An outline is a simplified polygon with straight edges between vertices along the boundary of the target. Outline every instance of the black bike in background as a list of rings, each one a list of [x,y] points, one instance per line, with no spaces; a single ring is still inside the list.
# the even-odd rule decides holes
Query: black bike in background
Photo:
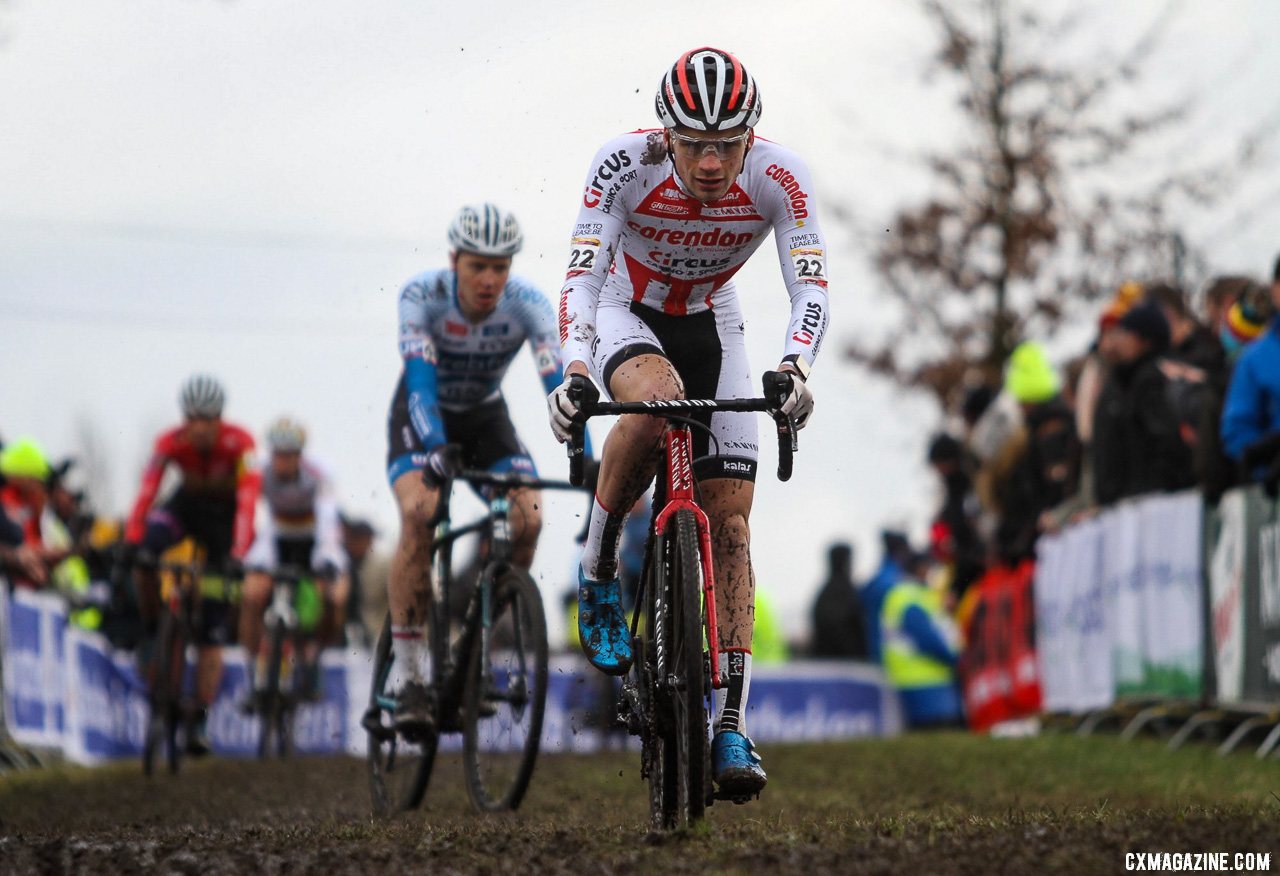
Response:
[[[254,710],[259,720],[258,758],[265,759],[273,753],[282,758],[294,754],[294,720],[299,704],[316,698],[319,655],[308,659],[307,647],[314,637],[319,614],[323,609],[315,578],[298,566],[282,565],[272,575],[273,586],[271,598],[264,612],[264,635],[261,647],[266,658],[264,684],[254,695]]]
[[[143,769],[146,776],[154,775],[157,759],[163,757],[171,774],[178,772],[185,746],[179,744],[180,733],[190,737],[197,710],[194,693],[188,693],[186,683],[188,646],[194,644],[202,622],[202,603],[204,599],[231,600],[235,583],[229,576],[213,573],[206,568],[204,548],[189,538],[170,549],[155,567],[159,574],[161,610],[154,650],[144,670],[148,688],[149,711],[143,750]]]
[[[432,597],[428,604],[426,629],[429,663],[425,676],[434,729],[415,739],[394,729],[395,696],[388,687],[394,663],[389,619],[385,622],[377,643],[370,701],[362,723],[368,733],[368,769],[374,809],[379,815],[416,808],[424,798],[442,733],[462,733],[467,791],[475,807],[483,811],[513,810],[518,807],[528,787],[538,754],[548,681],[548,642],[541,593],[527,572],[513,564],[510,536],[510,494],[517,489],[582,489],[565,482],[544,480],[519,474],[463,470],[441,486],[431,551]],[[448,608],[459,585],[452,568],[452,547],[457,540],[471,534],[488,535],[488,555],[470,591],[462,621],[452,620]],[[485,491],[489,508],[486,515],[466,525],[454,528],[449,514],[453,486],[459,479]]]

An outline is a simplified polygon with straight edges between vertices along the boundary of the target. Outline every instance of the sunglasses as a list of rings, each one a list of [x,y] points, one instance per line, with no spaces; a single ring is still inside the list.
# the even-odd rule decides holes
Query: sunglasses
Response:
[[[733,137],[710,139],[705,139],[687,136],[672,132],[670,136],[674,148],[683,156],[691,158],[700,158],[706,154],[708,150],[713,150],[716,156],[722,160],[737,156],[744,148],[749,137],[749,133],[744,133]]]

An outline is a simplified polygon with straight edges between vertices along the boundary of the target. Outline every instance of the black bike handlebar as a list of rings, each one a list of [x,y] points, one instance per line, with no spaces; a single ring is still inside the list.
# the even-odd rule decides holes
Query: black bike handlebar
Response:
[[[791,478],[794,452],[798,450],[797,430],[793,418],[780,410],[792,388],[793,374],[771,371],[765,373],[763,379],[764,397],[745,399],[689,399],[628,402],[601,402],[595,384],[582,375],[573,375],[568,392],[580,412],[572,427],[567,449],[570,467],[570,483],[581,484],[583,477],[583,437],[586,421],[594,416],[636,414],[656,416],[680,415],[711,411],[744,412],[764,412],[771,415],[777,427],[779,453],[777,476],[783,482]]]

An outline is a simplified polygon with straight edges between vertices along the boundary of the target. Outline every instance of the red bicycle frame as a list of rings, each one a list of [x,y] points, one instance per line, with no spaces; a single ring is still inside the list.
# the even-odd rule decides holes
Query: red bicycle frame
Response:
[[[690,510],[695,520],[700,547],[706,620],[706,630],[713,688],[724,688],[728,683],[720,674],[718,631],[715,602],[715,581],[709,520],[695,499],[692,463],[691,432],[687,425],[669,425],[664,434],[664,449],[667,475],[666,502],[655,518],[654,531],[660,533],[665,531],[668,522],[679,510]]]

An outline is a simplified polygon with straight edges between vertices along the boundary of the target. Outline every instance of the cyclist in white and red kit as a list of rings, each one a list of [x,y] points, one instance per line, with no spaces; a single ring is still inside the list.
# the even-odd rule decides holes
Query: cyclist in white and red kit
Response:
[[[828,324],[827,249],[816,216],[808,170],[792,151],[754,135],[762,104],[754,80],[734,55],[705,47],[684,53],[662,78],[655,104],[663,129],[626,134],[607,143],[593,159],[572,239],[569,269],[558,309],[566,379],[548,398],[552,428],[564,442],[579,410],[567,391],[572,375],[590,375],[615,401],[752,397],[754,383],[746,356],[743,317],[733,276],[772,232],[792,310],[777,368],[793,374],[793,388],[784,408],[803,428],[814,406],[806,381]],[[756,421],[753,414],[718,412],[702,416],[715,438],[694,430],[695,470],[712,529],[721,661],[729,670],[729,685],[715,692],[713,770],[719,790],[737,798],[759,793],[767,778],[744,726],[750,678],[755,583],[749,553],[749,524],[757,459]],[[608,674],[625,674],[633,658],[617,573],[618,537],[627,511],[655,476],[663,419],[630,415],[619,420],[607,439],[579,579],[579,635],[591,663]]]

